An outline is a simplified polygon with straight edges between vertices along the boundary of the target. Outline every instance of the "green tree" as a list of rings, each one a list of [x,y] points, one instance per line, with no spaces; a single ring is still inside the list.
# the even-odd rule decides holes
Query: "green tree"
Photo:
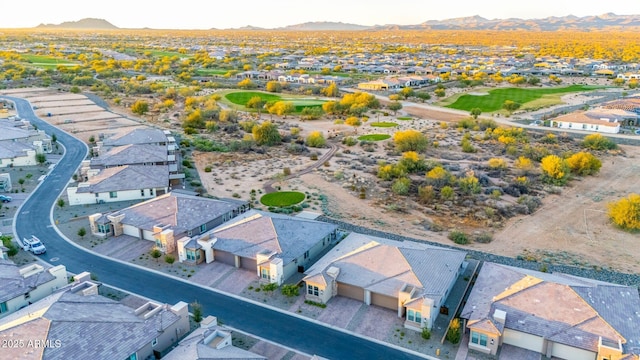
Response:
[[[57,201],[57,203],[58,207],[63,208],[66,204],[64,200],[65,199],[59,198]]]
[[[482,111],[480,108],[472,108],[470,112],[470,115],[475,119],[477,119],[478,116],[481,115]]]
[[[44,153],[40,153],[36,154],[36,162],[40,165],[42,165],[47,161],[46,156]]]
[[[396,115],[397,111],[401,109],[403,107],[401,103],[397,101],[393,101],[388,105],[388,109],[394,112],[394,115]]]
[[[155,247],[150,250],[150,253],[149,253],[152,258],[157,260],[158,259],[162,256],[162,254],[161,250]]]
[[[612,202],[607,205],[608,209],[608,215],[615,224],[625,230],[640,230],[640,195],[634,193],[630,193],[627,198],[623,198],[616,202]]]
[[[258,86],[251,80],[252,79],[246,78],[237,83],[237,85],[238,87],[244,89],[254,89]]]
[[[147,101],[143,100],[137,100],[131,107],[131,111],[136,114],[141,115],[143,115],[149,111],[149,105]]]
[[[431,95],[429,93],[425,92],[418,92],[414,95],[418,98],[423,102],[424,102],[427,100],[431,99]]]
[[[247,101],[246,106],[248,108],[257,110],[258,114],[258,117],[260,117],[261,112],[264,107],[266,103],[260,96],[254,96]]]
[[[461,327],[460,322],[458,318],[454,318],[451,322],[448,330],[446,335],[446,339],[453,344],[456,344],[460,342],[461,338]]]
[[[23,186],[25,182],[25,179],[24,178],[20,178],[19,180],[18,178],[18,182],[22,190],[23,188],[24,190],[24,186]]]
[[[252,130],[253,138],[257,145],[264,145],[271,146],[279,144],[281,140],[280,134],[276,125],[268,121],[266,121],[259,125],[255,125]]]
[[[278,93],[282,91],[282,85],[280,82],[276,81],[268,81],[266,85],[266,89],[269,93],[270,92]]]
[[[80,227],[82,228],[78,229],[77,234],[82,240],[87,233],[86,229],[84,227]]]
[[[199,323],[203,320],[203,311],[202,306],[199,302],[195,301],[190,304],[191,306],[193,317],[194,322]]]
[[[421,152],[425,151],[428,145],[428,139],[420,132],[416,130],[405,130],[396,132],[393,136],[393,140],[395,145],[398,150],[403,152],[410,151]]]
[[[335,83],[331,83],[330,85],[322,89],[322,94],[328,97],[338,97],[339,93],[339,91],[338,87]]]
[[[400,93],[404,98],[408,98],[411,97],[415,95],[415,91],[410,87],[404,87],[401,91],[400,89]]]

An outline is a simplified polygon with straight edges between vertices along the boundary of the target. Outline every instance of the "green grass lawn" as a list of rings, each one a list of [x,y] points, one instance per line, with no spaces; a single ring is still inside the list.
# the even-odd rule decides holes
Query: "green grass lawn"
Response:
[[[264,102],[277,101],[288,101],[292,102],[295,108],[295,113],[300,113],[305,107],[321,107],[325,100],[312,99],[301,97],[300,98],[294,97],[286,97],[270,93],[254,91],[234,91],[223,96],[233,104],[245,107],[247,103],[252,97],[259,96]]]
[[[379,141],[386,140],[392,137],[390,136],[392,135],[384,134],[370,134],[366,135],[363,135],[359,137],[358,136],[358,140],[365,141]]]
[[[197,75],[205,76],[212,75],[224,75],[229,72],[229,70],[221,69],[197,69],[196,71]]]
[[[151,56],[162,57],[172,57],[176,56],[180,58],[185,58],[192,57],[192,55],[187,54],[183,54],[179,52],[171,51],[157,50],[147,49],[142,52],[144,53],[149,52],[153,55]]]
[[[595,86],[572,85],[565,87],[543,88],[528,89],[526,88],[504,88],[489,90],[487,95],[482,96],[466,94],[459,96],[456,101],[445,107],[469,111],[474,108],[480,108],[482,112],[493,112],[501,109],[505,100],[511,100],[523,105],[527,103],[541,98],[546,95],[562,94],[574,92],[578,92],[594,90],[603,87]]]
[[[260,201],[263,205],[268,206],[283,207],[297,204],[301,202],[305,199],[305,194],[300,192],[286,191],[281,192],[277,192],[271,193],[266,194],[261,197]]]
[[[369,125],[373,127],[377,127],[386,128],[395,127],[399,126],[399,124],[391,122],[373,122]]]
[[[397,120],[403,121],[407,121],[412,120],[414,119],[411,117],[398,117]]]
[[[66,59],[40,55],[26,54],[22,54],[21,57],[25,60],[32,65],[44,68],[55,68],[58,66],[75,66],[80,64],[71,62],[71,61]]]
[[[225,95],[224,97],[232,103],[238,105],[245,106],[250,99],[257,96],[261,98],[262,100],[267,102],[272,101],[279,101],[283,98],[281,96],[263,92],[247,91],[240,91],[236,92],[232,92]]]

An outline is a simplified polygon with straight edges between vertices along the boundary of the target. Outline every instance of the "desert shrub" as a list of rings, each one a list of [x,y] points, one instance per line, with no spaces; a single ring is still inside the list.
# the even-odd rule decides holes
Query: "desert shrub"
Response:
[[[407,195],[409,192],[410,187],[411,183],[410,179],[409,179],[405,177],[401,177],[394,181],[391,188],[394,193],[400,195]]]
[[[173,264],[175,262],[175,258],[174,256],[170,254],[166,254],[164,257],[165,262],[169,264]]]
[[[408,173],[413,173],[423,171],[426,169],[426,164],[423,157],[417,153],[413,151],[403,152],[402,158],[399,163],[399,164],[405,168]]]
[[[593,150],[611,150],[617,148],[617,144],[610,139],[600,134],[592,134],[585,136],[581,145],[586,148]]]
[[[453,230],[449,233],[448,238],[457,244],[464,245],[469,244],[469,240],[466,234],[463,232],[457,230]]]
[[[514,163],[515,167],[518,169],[525,171],[529,171],[533,169],[532,160],[523,156],[520,156]]]
[[[444,200],[451,200],[454,198],[455,194],[455,193],[452,187],[448,186],[445,186],[441,188],[440,193],[440,197]]]
[[[428,203],[432,201],[435,197],[435,191],[432,185],[425,185],[427,186],[422,186],[418,188],[418,197],[420,202],[423,203]]]
[[[428,181],[436,186],[442,186],[450,182],[451,176],[452,175],[441,166],[437,166],[433,168],[428,172],[427,171],[426,177]]]
[[[281,289],[281,293],[287,297],[291,297],[298,296],[300,287],[294,284],[285,284],[287,285],[282,285]]]
[[[345,137],[342,142],[344,145],[349,146],[353,146],[357,144],[358,142],[358,140],[352,137]]]
[[[457,122],[457,128],[468,129],[473,129],[477,124],[476,120],[472,118],[466,118]]]
[[[481,243],[490,243],[492,240],[492,236],[491,234],[487,232],[482,232],[484,233],[479,234],[474,237],[474,242]]]
[[[204,169],[204,170],[206,173],[210,173],[212,171],[212,167],[210,166],[206,166]]]
[[[254,126],[258,124],[254,121],[247,120],[249,121],[242,121],[238,122],[238,124],[243,131],[247,133],[251,133]]]
[[[428,143],[428,139],[420,132],[416,130],[405,130],[396,132],[393,136],[393,140],[395,145],[398,150],[404,152],[409,151],[422,152],[426,150]]]
[[[599,159],[592,154],[587,152],[579,152],[569,157],[566,161],[568,166],[571,170],[572,173],[583,176],[588,175],[596,174],[601,169],[602,163]]]
[[[446,336],[447,341],[451,342],[452,344],[456,344],[460,342],[461,338],[461,329],[460,322],[458,318],[454,318],[451,322],[448,330]]]
[[[469,175],[464,178],[460,179],[458,182],[461,192],[468,195],[473,194],[477,194],[481,192],[481,186],[478,179],[473,175]]]
[[[377,176],[383,180],[390,180],[396,178],[404,177],[407,172],[403,166],[399,164],[394,165],[388,164],[381,164],[378,168]]]
[[[427,328],[423,328],[421,333],[421,337],[426,340],[429,340],[431,337],[431,333],[429,329]]]
[[[462,151],[466,153],[474,153],[477,151],[468,138],[463,138],[461,142]]]
[[[489,168],[494,169],[505,169],[507,168],[507,164],[505,160],[500,158],[492,158],[488,160],[488,164]]]
[[[326,140],[323,135],[322,132],[318,131],[312,131],[308,136],[306,139],[306,145],[310,147],[319,148],[324,147],[326,144]]]
[[[157,259],[161,257],[162,255],[162,253],[160,249],[154,247],[154,248],[150,250],[150,253],[149,253],[152,258]]]
[[[620,199],[616,202],[612,202],[607,205],[608,209],[608,215],[612,222],[621,228],[627,230],[640,230],[640,195],[632,193],[625,198]]]
[[[569,169],[567,164],[565,160],[555,155],[548,155],[541,160],[541,169],[543,172],[543,181],[556,185],[563,185],[567,182],[569,173]]]
[[[278,285],[277,283],[270,283],[268,284],[263,284],[261,285],[261,289],[264,291],[273,291],[277,289]]]

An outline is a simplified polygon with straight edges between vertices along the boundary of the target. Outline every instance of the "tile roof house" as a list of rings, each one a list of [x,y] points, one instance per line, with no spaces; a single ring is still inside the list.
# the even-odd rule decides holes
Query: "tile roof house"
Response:
[[[638,289],[559,273],[552,274],[484,262],[461,316],[470,332],[469,348],[481,352],[495,355],[501,345],[505,344],[529,350],[550,357],[562,359],[637,359],[640,352],[640,300]]]
[[[87,172],[87,181],[79,183],[77,186],[67,187],[67,194],[70,205],[76,205],[102,203],[132,200],[143,200],[167,193],[169,186],[169,175],[168,166],[125,165],[107,168],[101,170],[93,169]]]
[[[25,346],[3,348],[1,357],[8,359],[19,359],[23,358],[53,360],[62,359],[141,359],[158,358],[163,351],[174,344],[189,331],[188,305],[182,301],[172,306],[151,301],[143,301],[141,306],[113,300],[98,294],[99,284],[91,282],[89,273],[82,273],[75,277],[75,282],[39,301],[0,320],[0,339],[4,342],[21,343]]]
[[[46,268],[39,264],[33,263],[19,268],[13,261],[7,260],[0,256],[0,318],[4,317],[33,302],[42,299],[67,284],[67,275],[66,268],[62,265]]]
[[[179,260],[198,263],[204,258],[206,262],[219,261],[237,267],[256,271],[257,275],[264,282],[281,284],[285,280],[297,272],[303,272],[306,267],[326,249],[330,247],[336,238],[337,226],[329,223],[254,210],[251,210],[206,233],[196,237],[185,237],[178,240],[178,248]]]
[[[90,161],[83,162],[80,172],[81,177],[91,168],[103,168],[122,165],[167,165],[169,169],[169,179],[172,185],[180,184],[185,175],[181,172],[179,147],[170,131],[151,128],[137,128],[127,132],[114,135],[97,142],[92,151],[95,157]],[[164,155],[160,149],[164,149]]]
[[[412,329],[431,328],[440,310],[460,274],[466,266],[465,258],[466,253],[460,251],[431,246],[414,242],[401,242],[355,233],[351,233],[306,272],[306,276],[303,280],[306,285],[305,297],[309,300],[326,304],[333,296],[343,296],[362,301],[369,305],[376,305],[397,311],[399,317],[406,315],[405,327]]]
[[[99,213],[89,216],[91,233],[101,237],[127,235],[156,242],[157,247],[166,253],[171,253],[176,250],[176,240],[185,236],[201,234],[235,217],[249,209],[249,203],[237,200],[217,200],[175,192],[171,192],[121,210],[105,214]]]
[[[632,118],[634,122],[638,118],[637,114],[623,110],[599,108],[587,111],[579,111],[559,116],[551,120],[551,126],[561,128],[579,130],[583,130],[604,133],[619,133],[621,124]]]
[[[49,153],[53,150],[51,140],[43,131],[30,129],[22,127],[22,122],[12,122],[5,120],[0,121],[0,167],[17,166],[26,166],[37,165],[36,154]]]
[[[258,355],[246,350],[233,346],[231,331],[218,324],[216,318],[212,316],[208,316],[202,320],[200,328],[197,329],[180,341],[179,345],[162,358],[168,360],[207,360],[224,359],[263,360],[267,358],[263,356]]]

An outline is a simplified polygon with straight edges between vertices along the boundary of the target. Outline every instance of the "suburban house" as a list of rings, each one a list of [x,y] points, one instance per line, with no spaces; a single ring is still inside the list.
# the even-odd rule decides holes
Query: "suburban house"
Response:
[[[76,276],[74,282],[52,294],[0,320],[0,338],[9,341],[26,345],[14,347],[10,346],[2,348],[2,358],[11,359],[31,358],[44,359],[123,359],[138,360],[160,358],[167,349],[177,343],[190,329],[187,303],[179,302],[172,306],[134,297],[128,297],[119,302],[99,294],[99,284],[91,281],[89,273],[85,272]]]
[[[23,166],[28,166],[37,165],[37,154],[42,154],[51,153],[52,149],[52,143],[50,138],[41,130],[35,130],[26,126],[20,121],[1,120],[0,123],[0,167]]]
[[[100,237],[127,235],[140,239],[154,241],[163,252],[170,253],[176,251],[176,240],[185,236],[191,236],[204,233],[248,210],[250,204],[237,200],[217,200],[175,192],[171,192],[115,212],[94,214],[89,216],[90,227],[92,234]]]
[[[208,316],[201,321],[199,328],[195,330],[182,340],[176,348],[163,357],[164,360],[204,360],[227,359],[260,360],[266,360],[267,358],[263,356],[255,354],[249,351],[233,346],[231,331],[218,323],[216,318],[212,316]]]
[[[106,168],[102,170],[90,169],[86,174],[86,181],[79,183],[75,186],[67,187],[67,194],[70,205],[78,205],[113,202],[129,200],[144,200],[167,193],[169,187],[168,166],[126,165],[122,166]]]
[[[571,360],[637,359],[640,352],[640,299],[637,288],[624,286],[558,273],[546,273],[485,262],[481,269],[461,315],[469,332],[469,349],[494,355],[501,349],[513,347],[527,350],[547,357]]]
[[[237,267],[255,271],[258,277],[264,282],[281,284],[293,274],[304,271],[322,252],[333,244],[337,235],[337,226],[329,223],[254,210],[251,210],[206,233],[196,236],[186,236],[177,240],[179,261],[194,263],[217,261]]]
[[[637,119],[638,115],[634,113],[622,110],[614,109],[606,109],[600,108],[595,110],[575,112],[559,116],[551,120],[551,126],[559,128],[590,131],[604,133],[609,133],[614,134],[619,132],[621,124],[629,118]]]
[[[6,259],[6,250],[0,249],[0,292],[0,319],[24,307],[53,293],[54,291],[67,285],[67,275],[66,268],[62,265],[46,268],[37,263],[32,263],[19,268],[13,261]]]
[[[465,261],[466,252],[432,246],[415,242],[402,242],[369,236],[357,233],[351,233],[308,270],[304,279],[306,299],[315,302],[326,303],[335,296],[343,296],[362,301],[368,305],[375,305],[396,311],[399,318],[406,316],[405,327],[416,330],[431,328],[454,284],[467,265]]]
[[[133,130],[125,133],[113,135],[97,142],[92,151],[96,159],[91,163],[83,163],[81,173],[89,168],[100,168],[112,166],[127,165],[149,164],[168,165],[170,185],[176,185],[181,183],[185,176],[184,174],[180,172],[179,149],[175,139],[168,130],[162,130],[151,128],[137,128]],[[159,149],[151,150],[151,146],[157,146],[164,149],[164,158]]]

